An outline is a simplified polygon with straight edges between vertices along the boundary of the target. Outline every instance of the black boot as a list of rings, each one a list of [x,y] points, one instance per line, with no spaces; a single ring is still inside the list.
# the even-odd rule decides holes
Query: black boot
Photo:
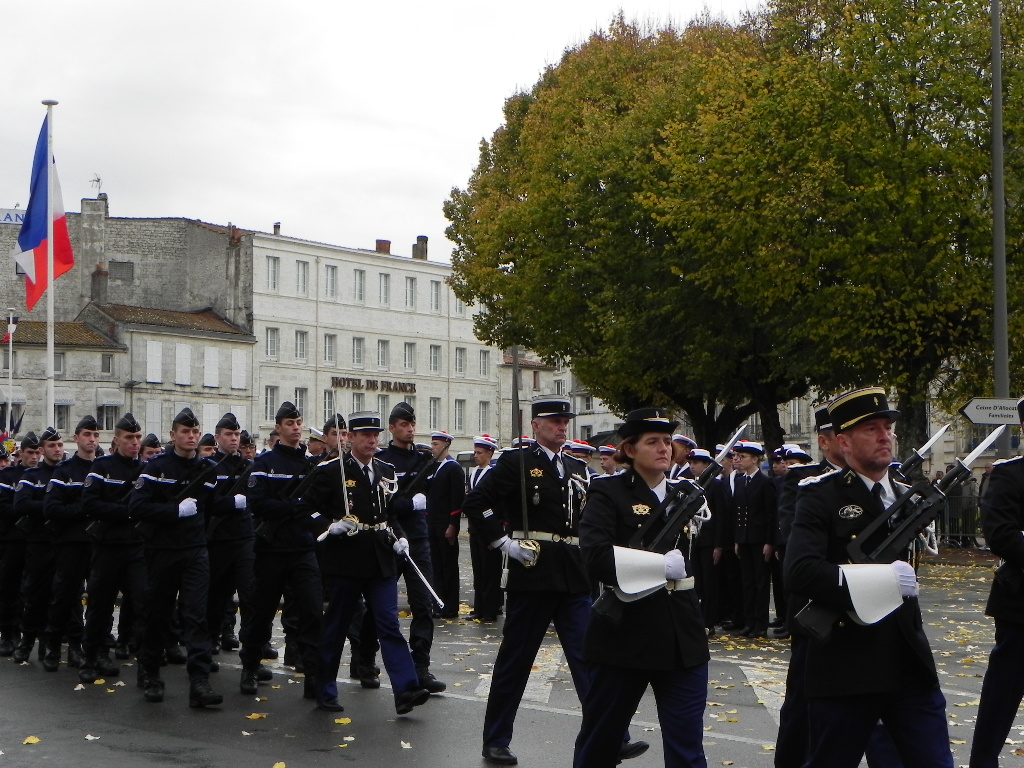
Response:
[[[92,656],[87,656],[79,668],[78,675],[80,682],[84,684],[92,684],[98,677],[96,666],[96,659]]]
[[[232,628],[228,628],[223,631],[220,639],[220,643],[222,648],[227,651],[233,651],[238,649],[239,645],[239,641],[233,629]]]
[[[68,648],[68,666],[78,668],[84,663],[84,656],[81,645],[80,643],[69,641]]]
[[[146,702],[153,703],[159,703],[163,701],[164,697],[164,681],[158,677],[158,673],[150,674],[144,672],[144,697]]]
[[[419,687],[425,689],[431,694],[440,693],[446,690],[446,684],[436,679],[434,675],[430,672],[428,667],[420,667],[416,669],[419,682]]]
[[[61,643],[60,638],[47,638],[45,642],[45,654],[42,659],[43,669],[48,672],[53,672],[58,671],[61,653]]]
[[[7,631],[0,633],[0,657],[8,657],[12,655],[16,646],[13,638],[13,634]]]
[[[187,664],[187,656],[176,643],[174,645],[166,649],[166,658],[168,663],[173,664]]]
[[[243,668],[241,674],[239,689],[242,694],[251,695],[256,695],[258,691],[258,684],[256,670]]]
[[[275,660],[279,658],[279,653],[268,641],[264,646],[262,650],[262,658]]]
[[[120,672],[120,665],[113,663],[107,654],[99,654],[94,661],[94,666],[97,673],[105,677],[119,676]]]
[[[131,657],[131,653],[128,640],[119,638],[116,645],[114,653],[115,658],[119,660],[126,660]]]
[[[28,634],[24,634],[12,654],[13,661],[18,664],[24,663],[28,661],[30,657],[35,644],[35,636]]]
[[[223,695],[213,692],[207,677],[195,677],[190,680],[189,701],[189,706],[195,708],[216,705],[220,705],[223,701]]]
[[[378,689],[380,686],[379,676],[380,672],[379,667],[372,665],[361,665],[358,666],[358,677],[361,687],[367,689]]]
[[[311,675],[304,676],[303,685],[303,698],[308,699],[318,699],[318,682],[316,678]]]
[[[273,678],[273,671],[264,665],[260,664],[257,668],[255,672],[257,680],[261,682],[270,682]]]

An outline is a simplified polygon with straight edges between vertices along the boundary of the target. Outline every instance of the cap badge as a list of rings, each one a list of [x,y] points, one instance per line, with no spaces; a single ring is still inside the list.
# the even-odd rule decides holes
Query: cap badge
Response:
[[[838,513],[839,517],[843,519],[853,519],[862,515],[864,511],[860,506],[854,505],[849,505],[840,509]]]

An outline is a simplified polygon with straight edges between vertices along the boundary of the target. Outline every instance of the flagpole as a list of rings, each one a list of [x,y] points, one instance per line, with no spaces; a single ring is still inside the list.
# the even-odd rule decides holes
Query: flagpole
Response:
[[[9,371],[6,432],[9,438],[15,437],[11,433],[13,422],[13,346],[14,320],[14,308],[9,308],[8,339],[8,355]]]
[[[46,159],[47,175],[47,281],[47,373],[46,396],[44,426],[54,425],[56,421],[55,417],[54,360],[55,354],[54,331],[54,298],[53,294],[54,252],[53,206],[54,200],[53,133],[53,106],[58,105],[58,101],[49,99],[41,101],[47,108],[47,155]]]

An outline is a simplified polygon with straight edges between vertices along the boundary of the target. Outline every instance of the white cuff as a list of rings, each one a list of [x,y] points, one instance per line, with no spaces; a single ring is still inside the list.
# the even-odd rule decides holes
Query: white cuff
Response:
[[[860,624],[875,624],[903,605],[903,600],[896,575],[889,564],[846,564],[838,566],[847,583],[854,609],[849,615]]]

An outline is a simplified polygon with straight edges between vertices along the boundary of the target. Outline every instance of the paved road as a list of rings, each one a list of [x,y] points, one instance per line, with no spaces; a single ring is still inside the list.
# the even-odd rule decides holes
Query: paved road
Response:
[[[331,766],[358,761],[360,766],[446,766],[480,768],[480,730],[493,660],[500,640],[500,625],[461,620],[440,622],[435,640],[434,671],[450,688],[407,717],[395,717],[389,688],[369,692],[346,680],[340,696],[347,710],[338,715],[318,711],[301,697],[301,679],[275,663],[276,679],[260,688],[259,699],[238,693],[239,664],[236,653],[221,653],[221,672],[212,678],[215,689],[225,694],[225,705],[207,710],[188,709],[186,671],[178,666],[164,669],[168,692],[164,704],[146,704],[134,684],[135,667],[124,667],[121,678],[76,690],[76,672],[63,666],[57,673],[45,674],[37,661],[22,666],[0,661],[0,766],[206,766],[252,768]],[[788,642],[755,642],[722,637],[712,640],[711,685],[705,719],[708,765],[770,766],[788,659]],[[991,575],[991,563],[922,566],[922,599],[926,628],[933,645],[947,698],[951,736],[957,764],[966,764],[982,677],[992,641],[991,622],[981,614]],[[557,641],[551,632],[542,650],[518,718],[513,747],[523,766],[569,766],[581,712]],[[653,743],[648,754],[628,764],[633,768],[663,765],[654,698],[645,697],[634,719],[633,735]],[[465,566],[463,595],[470,596],[468,561]],[[1024,724],[1010,737],[1024,739]],[[29,735],[40,739],[37,744],[22,744]]]

